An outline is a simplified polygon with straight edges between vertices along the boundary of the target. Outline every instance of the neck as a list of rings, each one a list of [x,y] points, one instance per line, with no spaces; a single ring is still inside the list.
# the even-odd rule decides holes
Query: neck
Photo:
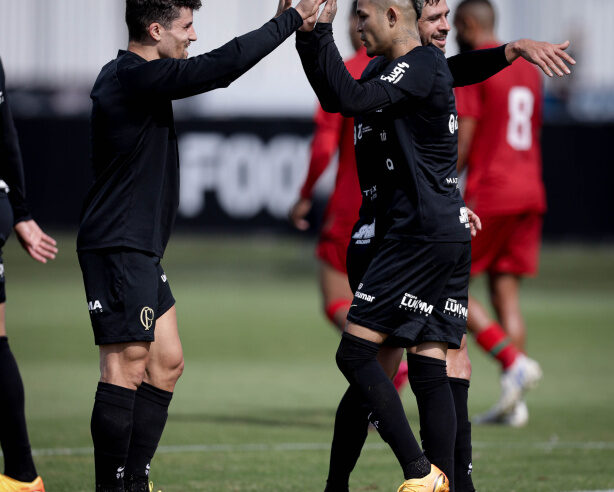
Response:
[[[144,59],[150,61],[160,59],[160,56],[155,46],[140,42],[130,41],[128,45],[128,51],[132,52],[138,55]]]
[[[393,60],[408,53],[415,48],[421,45],[421,41],[417,30],[413,29],[404,29],[397,35],[395,34],[389,47],[383,55],[389,60]]]
[[[477,48],[481,46],[495,44],[501,44],[493,32],[483,32],[476,35],[474,42],[474,47]]]

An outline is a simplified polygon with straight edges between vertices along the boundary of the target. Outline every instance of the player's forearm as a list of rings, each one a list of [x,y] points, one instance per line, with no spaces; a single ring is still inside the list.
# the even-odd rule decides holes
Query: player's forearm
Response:
[[[505,68],[511,63],[507,56],[507,50],[509,45],[504,45],[499,47],[487,49],[470,51],[448,58],[448,65],[454,79],[454,86],[459,87],[479,83],[498,73]]]

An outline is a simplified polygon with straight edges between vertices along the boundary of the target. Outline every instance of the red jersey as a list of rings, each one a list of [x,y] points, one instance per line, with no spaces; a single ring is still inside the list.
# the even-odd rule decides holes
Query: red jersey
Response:
[[[542,167],[540,141],[540,133],[542,121],[542,82],[538,69],[524,59],[520,59],[498,74],[479,84],[455,89],[458,117],[473,117],[477,122],[467,159],[467,180],[465,194],[466,205],[480,215],[503,215],[527,212],[544,212],[546,208],[545,190],[542,179]]]
[[[322,235],[343,240],[349,240],[352,228],[358,218],[358,212],[361,202],[361,196],[356,167],[354,144],[354,123],[353,118],[344,118],[339,114],[328,113],[319,108],[315,117],[316,127],[311,147],[311,157],[308,173],[300,194],[304,198],[311,198],[313,188],[318,179],[328,166],[338,149],[339,151],[339,161],[334,190],[331,195],[326,209],[323,226]],[[365,48],[361,48],[354,57],[346,61],[346,67],[354,78],[359,79],[362,73],[371,59],[367,56]]]

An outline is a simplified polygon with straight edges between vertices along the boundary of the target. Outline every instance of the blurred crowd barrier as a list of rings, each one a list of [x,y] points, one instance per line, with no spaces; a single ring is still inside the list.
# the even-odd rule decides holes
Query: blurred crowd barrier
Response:
[[[286,219],[289,208],[297,197],[307,167],[310,137],[313,129],[312,120],[304,118],[241,118],[237,119],[192,119],[179,122],[177,126],[181,161],[181,200],[177,223],[179,229],[209,233],[230,233],[256,231],[287,233],[292,230]],[[614,240],[614,210],[611,199],[611,188],[614,181],[614,167],[601,149],[614,136],[614,123],[606,124],[546,124],[543,131],[544,173],[549,207],[545,222],[544,234],[548,240]],[[26,167],[28,198],[35,216],[43,225],[76,231],[82,203],[92,179],[89,157],[89,126],[87,118],[66,118],[60,119],[28,118],[17,120]],[[332,168],[316,198],[321,209],[332,181]]]

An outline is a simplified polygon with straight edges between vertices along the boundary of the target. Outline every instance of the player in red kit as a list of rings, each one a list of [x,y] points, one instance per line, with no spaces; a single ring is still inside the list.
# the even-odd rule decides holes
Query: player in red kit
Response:
[[[354,118],[345,118],[338,113],[327,113],[319,106],[314,119],[316,128],[311,146],[311,157],[307,176],[300,192],[300,197],[290,211],[291,222],[300,230],[305,230],[310,226],[305,218],[312,208],[312,195],[315,184],[331,162],[335,154],[339,151],[338,166],[334,189],[330,197],[324,214],[322,227],[316,251],[320,266],[319,276],[324,310],[328,319],[343,333],[347,315],[354,295],[349,286],[346,264],[346,254],[353,226],[356,222],[361,202],[361,193],[356,168],[354,145]],[[355,55],[344,63],[354,79],[359,79],[370,60],[360,39],[360,34],[357,29],[356,1],[353,1],[350,14],[349,33],[353,47],[356,51]],[[407,383],[407,363],[402,361],[393,382],[398,389]],[[396,371],[395,367],[390,369],[392,375]]]
[[[499,402],[489,411],[474,419],[474,423],[502,423],[515,426],[527,424],[528,412],[523,397],[525,391],[536,385],[542,374],[538,363],[524,355],[526,330],[519,303],[519,290],[521,277],[534,275],[537,271],[543,217],[546,207],[545,191],[542,179],[541,151],[539,142],[542,119],[542,82],[538,69],[523,59],[495,76],[479,84],[455,89],[459,120],[459,173],[465,166],[468,172],[464,200],[481,218],[484,231],[472,240],[472,276],[487,272],[490,297],[497,319],[493,320],[486,309],[473,298],[469,298],[468,327],[480,346],[500,362],[503,372],[501,378],[502,393]],[[495,13],[489,0],[464,0],[459,5],[454,19],[460,51],[493,47],[500,44],[494,33]]]

